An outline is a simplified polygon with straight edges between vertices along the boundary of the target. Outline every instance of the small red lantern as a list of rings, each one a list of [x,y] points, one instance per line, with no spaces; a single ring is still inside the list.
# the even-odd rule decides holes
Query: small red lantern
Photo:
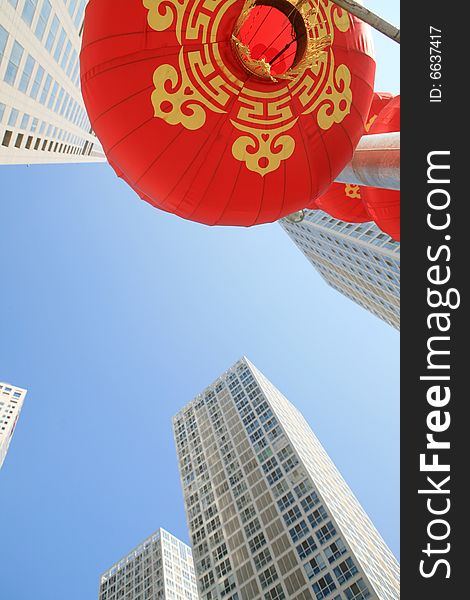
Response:
[[[333,183],[326,193],[315,199],[307,205],[307,209],[319,209],[338,219],[346,222],[357,223],[372,221],[397,242],[400,238],[400,192],[393,190],[374,188],[351,184]],[[400,130],[400,98],[389,93],[374,93],[373,99],[366,127],[366,133],[386,133]]]
[[[361,194],[364,205],[372,220],[376,223],[378,227],[396,241],[400,241],[400,191],[379,188],[361,187]],[[395,132],[400,131],[400,96],[395,96],[379,114],[369,130],[369,134]]]
[[[311,199],[324,192],[347,163],[366,126],[372,97],[375,69],[369,27],[328,0],[221,0],[215,3],[198,0],[92,0],[87,4],[81,58],[81,80],[83,95],[91,123],[113,168],[142,198],[159,208],[205,224],[249,226],[276,220],[306,206]]]

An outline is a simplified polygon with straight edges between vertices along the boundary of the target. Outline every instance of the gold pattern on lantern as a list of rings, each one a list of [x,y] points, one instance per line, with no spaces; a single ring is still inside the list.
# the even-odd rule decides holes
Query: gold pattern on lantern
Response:
[[[325,130],[342,121],[349,114],[352,102],[351,75],[344,63],[336,66],[333,48],[335,30],[343,32],[350,28],[349,15],[329,0],[288,0],[308,23],[309,39],[304,56],[286,77],[272,76],[269,62],[259,61],[255,66],[268,84],[262,92],[254,77],[242,81],[234,72],[232,64],[227,58],[226,41],[220,39],[219,26],[226,13],[238,0],[192,0],[190,14],[188,7],[191,0],[141,0],[148,11],[148,23],[153,30],[161,32],[172,28],[175,33],[175,45],[179,45],[178,62],[174,64],[161,64],[155,69],[153,77],[154,88],[151,98],[155,116],[174,126],[181,126],[190,131],[199,130],[206,122],[208,113],[227,113],[230,107],[230,121],[240,135],[232,144],[232,153],[235,159],[245,162],[246,168],[263,176],[279,168],[280,164],[291,157],[295,150],[295,142],[289,131],[294,127],[299,115],[313,113],[320,128]],[[242,11],[245,17],[254,6],[254,0],[247,0]],[[233,44],[240,44],[235,26]]]
[[[368,122],[365,126],[365,131],[368,132],[373,124],[377,118],[378,115],[376,114],[371,116]]]
[[[233,143],[232,150],[232,154],[237,160],[245,162],[248,169],[263,176],[268,173],[277,169],[283,160],[287,160],[293,154],[295,147],[295,141],[291,136],[282,134],[292,126],[290,125],[267,131],[257,130],[244,126],[237,122],[231,121],[235,128],[247,134],[241,136]]]
[[[353,199],[360,199],[361,197],[360,189],[359,185],[353,184],[345,184],[345,194],[348,198]]]

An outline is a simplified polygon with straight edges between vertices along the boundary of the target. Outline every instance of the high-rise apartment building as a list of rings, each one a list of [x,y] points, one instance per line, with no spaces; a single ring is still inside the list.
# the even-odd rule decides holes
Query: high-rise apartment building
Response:
[[[0,382],[0,469],[5,459],[15,428],[26,396],[27,390],[6,383]]]
[[[99,600],[199,600],[193,562],[191,548],[166,531],[160,528],[100,576]]]
[[[84,11],[87,0],[3,0],[0,4],[0,164],[80,162],[94,162],[106,160],[100,144],[92,132],[82,99],[79,80],[79,57]]]
[[[292,223],[287,217],[278,222],[329,285],[397,329],[400,327],[400,245],[383,232],[373,222],[356,224],[340,221],[319,210],[304,210],[304,220]]]
[[[304,600],[328,598],[332,600],[397,600],[399,596],[399,568],[396,560],[300,413],[247,359],[243,358],[178,413],[173,423],[184,498],[201,600]]]

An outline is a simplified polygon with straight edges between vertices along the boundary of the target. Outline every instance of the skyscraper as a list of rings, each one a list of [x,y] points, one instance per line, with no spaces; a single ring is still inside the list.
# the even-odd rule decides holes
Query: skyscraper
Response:
[[[319,210],[304,210],[305,218],[300,222],[292,222],[287,218],[279,221],[282,227],[326,281],[332,287],[397,329],[400,328],[400,244],[394,241],[373,223],[352,224],[337,220]]]
[[[99,600],[198,600],[198,596],[191,549],[185,544],[165,530],[160,528],[100,576]]]
[[[203,600],[304,600],[329,598],[333,600],[397,600],[399,596],[398,563],[300,413],[246,358],[242,358],[174,417],[174,431],[185,505],[200,593]]]
[[[2,467],[21,411],[27,390],[6,383],[0,382],[0,468]]]
[[[101,145],[91,130],[82,99],[79,81],[79,57],[84,11],[87,0],[2,0],[0,7],[0,164],[79,162],[94,162],[106,160]]]

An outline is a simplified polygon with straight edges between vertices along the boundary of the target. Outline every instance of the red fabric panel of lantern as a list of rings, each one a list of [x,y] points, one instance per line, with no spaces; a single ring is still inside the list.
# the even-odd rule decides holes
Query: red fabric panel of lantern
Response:
[[[311,9],[305,19],[293,8],[292,0],[275,0],[277,6],[250,5],[241,0],[221,0],[213,4],[198,0],[92,0],[87,4],[81,58],[81,81],[83,95],[91,123],[113,168],[142,198],[157,207],[189,219],[212,225],[252,225],[276,220],[304,207],[311,199],[324,192],[349,161],[365,127],[372,98],[375,69],[369,28],[332,3],[307,0],[302,9]],[[253,34],[265,17],[275,29],[272,40],[263,26]]]
[[[335,218],[346,222],[359,223],[370,221],[371,217],[364,206],[361,196],[361,189],[358,185],[339,183],[333,183],[327,191],[327,192],[310,204],[308,208],[312,209],[315,208],[322,210]]]

